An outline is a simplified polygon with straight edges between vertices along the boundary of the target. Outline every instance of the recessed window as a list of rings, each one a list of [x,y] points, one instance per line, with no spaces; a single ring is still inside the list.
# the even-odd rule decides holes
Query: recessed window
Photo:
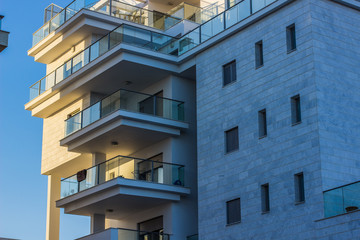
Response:
[[[233,61],[223,66],[223,86],[225,86],[231,83],[236,81],[236,61]]]
[[[241,213],[240,198],[238,198],[227,202],[226,204],[227,210],[227,224],[231,224],[238,223],[241,221]]]
[[[256,43],[255,44],[255,64],[256,68],[258,68],[262,66],[263,66],[264,63],[263,58],[263,43],[264,42],[260,41]]]
[[[262,138],[267,136],[267,126],[266,113],[266,109],[264,109],[258,112],[258,117],[259,133],[259,138]]]
[[[288,53],[293,51],[296,50],[296,37],[295,28],[295,24],[293,24],[289,26],[286,28],[287,49]]]
[[[226,144],[225,142],[226,148],[226,153],[232,152],[233,151],[238,150],[239,146],[238,129],[238,127],[236,127],[234,128],[229,130],[225,132]]]
[[[296,95],[291,98],[291,116],[293,126],[295,124],[301,123],[301,112],[300,95]]]
[[[295,189],[295,201],[296,203],[300,203],[305,201],[305,197],[304,182],[304,176],[302,172],[294,175]]]
[[[269,212],[270,210],[270,201],[269,188],[269,184],[263,184],[265,185],[261,185],[261,202],[262,212],[265,213]]]

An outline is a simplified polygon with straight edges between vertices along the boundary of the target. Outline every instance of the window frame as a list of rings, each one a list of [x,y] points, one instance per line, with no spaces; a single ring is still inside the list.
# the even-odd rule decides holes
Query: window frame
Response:
[[[286,27],[286,38],[287,52],[288,54],[292,52],[297,50],[296,34],[296,30],[295,23],[292,24]]]
[[[261,139],[267,137],[268,133],[267,128],[267,113],[266,108],[262,109],[263,110],[258,111],[258,129],[259,139]]]
[[[239,150],[239,133],[238,126],[231,128],[225,131],[224,130],[225,140],[225,154],[228,154]],[[236,130],[236,147],[233,149],[229,149],[228,145],[229,141],[228,134],[229,133],[234,130]],[[235,147],[235,144],[234,145]]]
[[[227,63],[222,66],[223,78],[223,87],[225,87],[237,81],[236,64],[236,60],[234,60],[232,61]],[[229,82],[226,82],[226,71],[229,66],[229,78],[230,78]]]
[[[302,172],[298,172],[300,173],[294,174],[295,196],[295,204],[299,204],[304,203],[306,198],[305,197],[305,186],[304,173]]]
[[[240,197],[227,201],[226,202],[226,226],[230,226],[232,225],[241,223],[241,201]],[[230,219],[231,221],[229,213],[235,211],[231,211],[229,203],[236,203],[238,202],[239,206],[238,204],[239,212],[237,217],[239,218],[231,222],[230,223]]]
[[[290,98],[291,108],[291,120],[292,126],[299,124],[302,122],[301,109],[301,101],[300,94],[298,94]]]
[[[261,185],[261,206],[262,214],[269,213],[270,211],[270,192],[269,183],[266,183]]]
[[[255,43],[255,69],[256,69],[260,68],[264,66],[264,62],[263,45],[263,41],[261,40]]]

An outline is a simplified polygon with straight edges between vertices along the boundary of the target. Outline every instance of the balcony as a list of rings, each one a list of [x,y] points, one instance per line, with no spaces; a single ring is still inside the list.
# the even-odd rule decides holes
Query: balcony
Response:
[[[184,186],[184,166],[182,165],[168,163],[123,156],[118,156],[107,161],[69,177],[61,180],[61,198],[64,198],[106,182],[118,177],[122,178],[155,183],[179,186]],[[78,177],[83,175],[84,179]]]
[[[75,115],[65,121],[65,136],[67,136],[118,110],[123,110],[140,113],[147,114],[178,121],[184,121],[184,102],[174,100],[147,94],[126,90],[122,89],[87,108]]]
[[[134,230],[118,228],[109,228],[104,231],[86,236],[78,239],[76,240],[131,240],[148,239],[155,240],[170,240],[170,236],[169,234],[153,232],[147,232]]]
[[[190,194],[190,190],[184,187],[184,166],[176,164],[124,156],[118,156],[107,161],[85,170],[83,170],[72,176],[61,180],[61,199],[56,202],[56,206],[64,208],[66,213],[88,216],[95,213],[104,214],[110,219],[121,219],[133,213],[142,211],[174,201],[180,201],[181,196],[185,196]],[[111,213],[107,209],[112,209]]]
[[[123,24],[112,31],[66,62],[55,70],[34,84],[30,88],[30,101],[61,82],[70,76],[109,51],[122,42],[161,52],[168,53],[174,50],[169,44],[175,41],[175,38],[162,34],[157,33],[128,25]]]
[[[78,12],[82,9],[86,9],[119,18],[125,20],[133,22],[165,31],[181,21],[181,19],[170,16],[166,14],[145,9],[124,3],[117,0],[95,0],[89,1],[79,0],[75,0],[48,21],[38,30],[33,35],[33,47],[49,35],[56,30],[70,19]],[[142,1],[138,1],[139,3],[143,3]]]
[[[332,189],[324,192],[324,218],[331,217],[358,210],[360,207],[360,182],[356,182],[351,184]]]

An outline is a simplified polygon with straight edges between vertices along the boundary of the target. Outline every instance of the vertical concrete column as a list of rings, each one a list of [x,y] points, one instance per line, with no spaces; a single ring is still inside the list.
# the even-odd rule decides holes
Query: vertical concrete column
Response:
[[[103,214],[93,214],[91,217],[91,234],[94,233],[99,232],[105,230],[105,215]]]
[[[59,239],[60,217],[60,209],[56,207],[56,203],[54,202],[60,199],[61,178],[59,176],[53,175],[49,175],[48,178],[48,182],[47,203],[47,214],[46,235],[46,240],[57,240]]]
[[[93,166],[94,166],[103,162],[106,161],[106,154],[102,153],[92,153],[92,162]]]

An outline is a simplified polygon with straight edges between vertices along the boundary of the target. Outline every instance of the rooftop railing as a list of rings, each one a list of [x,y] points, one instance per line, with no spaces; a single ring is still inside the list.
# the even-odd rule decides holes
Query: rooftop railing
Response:
[[[118,156],[99,164],[88,169],[83,170],[72,176],[61,180],[61,198],[67,197],[100,184],[104,183],[118,177],[122,178],[171,185],[184,186],[184,166],[182,165],[156,161],[125,156]]]
[[[334,216],[346,213],[360,209],[360,182],[356,182],[351,184],[332,189],[324,192],[324,216],[325,218]]]
[[[65,121],[65,137],[79,130],[104,117],[118,110],[123,110],[147,114],[164,118],[181,121],[184,121],[184,102],[174,100],[147,94],[121,89],[100,101],[83,110]]]
[[[172,51],[170,43],[175,41],[175,38],[162,34],[147,30],[124,24],[123,24],[118,27],[106,35],[95,42],[46,76],[31,86],[30,87],[30,101],[62,81],[71,75],[84,67],[116,46],[123,42],[156,51],[167,53]]]
[[[238,23],[245,19],[256,12],[277,1],[278,0],[242,0],[230,8],[214,17],[210,20],[204,23],[183,36],[178,40],[179,44],[178,55],[181,55],[204,42],[225,30]]]
[[[117,0],[75,0],[63,9],[56,15],[47,22],[38,30],[33,35],[33,46],[34,46],[61,26],[78,12],[82,9],[86,9],[117,17],[126,20],[162,30],[167,30],[183,19],[176,18],[163,13],[153,11],[130,5]]]

